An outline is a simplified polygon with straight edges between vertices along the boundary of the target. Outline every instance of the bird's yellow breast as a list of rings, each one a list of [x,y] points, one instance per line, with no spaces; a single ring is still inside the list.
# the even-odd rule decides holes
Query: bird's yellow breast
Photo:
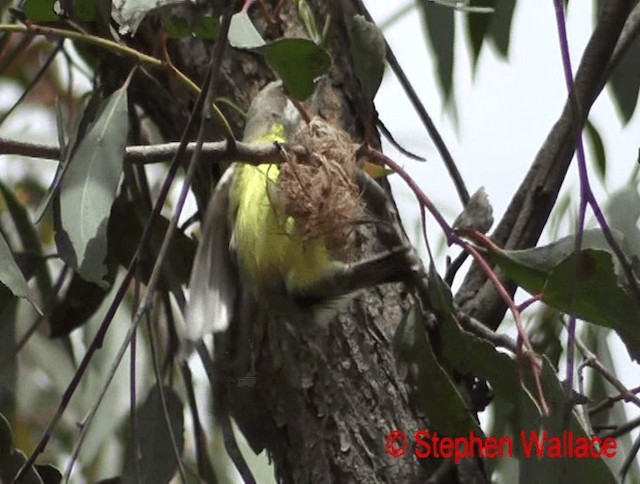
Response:
[[[295,220],[274,205],[269,186],[275,187],[280,173],[279,166],[271,164],[254,165],[238,164],[230,200],[236,211],[234,232],[236,249],[241,270],[259,291],[275,284],[283,284],[289,290],[304,288],[324,274],[331,267],[331,260],[325,240],[321,238],[303,241],[296,231]],[[259,141],[284,141],[283,131],[273,130]]]

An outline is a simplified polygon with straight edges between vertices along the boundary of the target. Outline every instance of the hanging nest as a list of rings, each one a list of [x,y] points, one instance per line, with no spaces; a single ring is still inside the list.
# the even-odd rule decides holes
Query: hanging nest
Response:
[[[281,164],[277,190],[284,201],[284,212],[294,219],[297,233],[305,241],[323,236],[332,250],[346,255],[350,246],[348,239],[353,229],[353,222],[360,214],[360,192],[356,183],[357,166],[356,161],[356,147],[347,133],[330,125],[320,118],[316,117],[298,131],[292,142],[306,148],[307,154],[287,153],[286,162]]]

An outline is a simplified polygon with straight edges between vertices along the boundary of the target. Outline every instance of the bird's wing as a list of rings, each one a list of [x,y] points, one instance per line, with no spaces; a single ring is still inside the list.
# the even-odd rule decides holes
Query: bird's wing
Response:
[[[224,331],[228,328],[231,319],[238,286],[237,266],[231,259],[229,248],[232,229],[228,220],[230,191],[233,183],[233,178],[237,165],[233,164],[222,176],[215,189],[208,206],[203,223],[202,238],[196,253],[190,280],[190,296],[185,313],[185,322],[182,334],[178,334],[182,340],[195,341],[210,333]]]

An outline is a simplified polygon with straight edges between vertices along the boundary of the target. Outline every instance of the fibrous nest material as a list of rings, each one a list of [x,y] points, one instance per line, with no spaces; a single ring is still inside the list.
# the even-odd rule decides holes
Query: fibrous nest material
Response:
[[[324,236],[330,248],[345,255],[348,250],[348,240],[353,228],[353,223],[360,213],[360,194],[356,181],[357,170],[356,157],[356,147],[347,133],[330,125],[319,117],[315,117],[296,133],[293,143],[306,147],[306,154],[292,152],[287,154],[287,161],[280,166],[280,175],[277,187],[279,194],[285,202],[284,212],[294,219],[297,233],[305,240]]]

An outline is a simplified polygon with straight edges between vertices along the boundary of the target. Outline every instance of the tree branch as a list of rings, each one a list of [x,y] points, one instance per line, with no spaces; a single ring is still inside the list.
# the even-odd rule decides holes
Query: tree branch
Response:
[[[495,243],[509,249],[516,249],[530,247],[536,244],[554,205],[575,150],[576,123],[582,127],[592,105],[607,81],[603,76],[634,2],[630,0],[612,0],[604,4],[598,23],[585,50],[575,78],[575,96],[580,108],[580,118],[576,119],[571,103],[567,101],[560,117],[551,130],[524,179],[492,236]],[[503,319],[506,306],[478,267],[473,266],[455,298],[462,311],[486,323],[494,330]],[[509,293],[514,294],[516,288],[514,284],[508,283]]]

